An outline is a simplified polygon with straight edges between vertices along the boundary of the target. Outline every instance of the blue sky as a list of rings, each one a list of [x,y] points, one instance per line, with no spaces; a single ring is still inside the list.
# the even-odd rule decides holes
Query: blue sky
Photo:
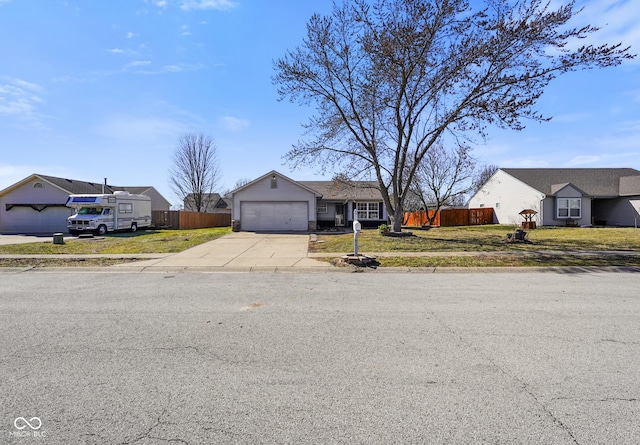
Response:
[[[205,133],[215,139],[223,174],[221,189],[232,187],[239,178],[255,178],[273,169],[300,180],[320,179],[313,168],[291,171],[281,157],[302,136],[302,126],[311,110],[286,101],[278,103],[276,89],[272,83],[273,61],[301,43],[309,17],[315,12],[330,14],[332,4],[327,0],[0,0],[0,190],[34,173],[98,182],[106,177],[111,185],[153,185],[173,203],[178,202],[168,184],[168,173],[177,139],[185,132]],[[640,59],[620,67],[567,74],[552,83],[537,106],[554,120],[546,124],[531,123],[523,132],[493,131],[489,140],[473,150],[479,163],[510,167],[629,167],[640,169]],[[623,42],[640,54],[640,3],[636,0],[590,0],[577,2],[585,7],[575,23],[589,23],[604,27],[594,42]]]

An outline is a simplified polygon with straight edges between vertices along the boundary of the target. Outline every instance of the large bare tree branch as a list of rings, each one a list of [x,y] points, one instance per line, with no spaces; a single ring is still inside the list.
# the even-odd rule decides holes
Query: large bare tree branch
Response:
[[[316,105],[316,112],[306,126],[305,139],[292,147],[284,158],[295,165],[314,164],[356,174],[370,170],[378,182],[395,231],[401,229],[403,205],[415,176],[431,148],[445,144],[445,138],[473,140],[474,136],[484,138],[489,126],[521,130],[527,121],[544,121],[550,119],[540,114],[535,105],[549,83],[557,76],[574,70],[615,66],[634,56],[620,44],[595,46],[587,45],[572,50],[570,44],[599,30],[595,27],[571,28],[568,23],[576,13],[573,0],[555,10],[544,0],[486,0],[484,10],[474,10],[468,0],[346,0],[341,4],[335,4],[333,13],[325,18],[315,14],[310,20],[303,43],[275,62],[274,80],[281,98]]]

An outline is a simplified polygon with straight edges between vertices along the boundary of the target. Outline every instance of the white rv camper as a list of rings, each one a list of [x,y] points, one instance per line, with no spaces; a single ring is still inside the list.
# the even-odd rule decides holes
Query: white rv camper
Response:
[[[67,227],[70,233],[74,235],[84,232],[93,232],[102,236],[109,231],[122,230],[129,230],[134,232],[139,228],[151,226],[151,198],[145,195],[136,195],[125,192],[119,191],[112,194],[78,194],[70,195],[65,206],[72,207],[75,211],[73,215],[67,219]]]

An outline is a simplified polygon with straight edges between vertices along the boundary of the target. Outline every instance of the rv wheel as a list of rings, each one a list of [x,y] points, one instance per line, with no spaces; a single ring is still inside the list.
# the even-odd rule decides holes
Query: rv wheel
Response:
[[[136,232],[137,230],[137,224],[135,223],[134,222],[131,226],[131,232]]]
[[[97,234],[101,236],[104,236],[107,232],[107,227],[104,225],[100,225],[97,230]]]

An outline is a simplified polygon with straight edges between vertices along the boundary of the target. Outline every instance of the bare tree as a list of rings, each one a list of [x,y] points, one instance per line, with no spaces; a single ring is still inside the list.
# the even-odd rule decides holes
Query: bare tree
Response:
[[[253,181],[249,178],[241,178],[237,180],[236,181],[232,189],[225,189],[221,195],[226,198],[230,198],[233,191]]]
[[[207,212],[214,204],[209,198],[219,183],[221,176],[221,172],[217,156],[217,149],[212,138],[201,134],[188,133],[181,136],[177,144],[174,154],[174,165],[170,172],[170,185],[178,197],[183,201],[188,198],[190,207],[199,212]]]
[[[498,166],[494,165],[485,165],[479,172],[474,179],[472,190],[475,194],[495,173],[499,168]]]
[[[468,0],[345,0],[342,5],[335,3],[331,16],[314,15],[307,24],[307,35],[302,44],[274,62],[276,73],[273,78],[281,98],[316,105],[316,113],[306,125],[306,139],[293,146],[285,157],[292,165],[313,164],[344,171],[369,172],[378,182],[395,231],[401,231],[403,206],[417,170],[429,150],[439,143],[485,137],[488,125],[521,130],[525,120],[548,121],[534,106],[546,87],[556,76],[578,69],[613,66],[633,57],[621,44],[595,46],[585,45],[575,48],[570,45],[597,31],[597,27],[570,28],[567,23],[576,13],[573,0],[553,11],[548,0],[487,0],[483,10],[474,10]]]
[[[469,152],[469,147],[462,145],[449,152],[441,145],[436,145],[429,150],[416,170],[410,190],[419,200],[426,213],[428,225],[433,225],[437,214],[441,207],[447,205],[451,206],[463,204],[465,195],[472,190],[475,163]]]

